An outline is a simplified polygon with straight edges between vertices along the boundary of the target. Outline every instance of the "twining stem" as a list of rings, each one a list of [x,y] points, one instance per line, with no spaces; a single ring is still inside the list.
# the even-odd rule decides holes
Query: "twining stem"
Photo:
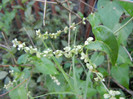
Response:
[[[113,33],[115,34],[125,27],[125,26],[133,20],[133,17],[131,17],[128,21],[117,30]]]

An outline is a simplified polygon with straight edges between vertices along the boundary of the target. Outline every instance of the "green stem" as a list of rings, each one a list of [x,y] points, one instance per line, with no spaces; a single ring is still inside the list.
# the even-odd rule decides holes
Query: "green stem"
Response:
[[[84,99],[88,99],[85,97],[87,97],[87,93],[88,85],[90,77],[91,72],[89,71],[88,70],[87,76],[85,88]]]
[[[133,17],[131,17],[128,21],[117,30],[113,33],[115,34],[125,27],[129,22],[133,20]]]
[[[49,93],[42,95],[34,97],[32,98],[37,98],[42,97],[47,95],[51,95],[60,94],[68,94],[75,95],[75,93],[69,92],[53,92]]]
[[[73,88],[69,79],[67,75],[58,62],[55,58],[56,57],[52,57],[53,60],[56,64],[58,68],[62,73],[69,85],[72,90],[73,90]]]
[[[75,70],[75,56],[73,56],[72,59],[73,72],[74,84],[74,88],[77,93],[78,88],[77,90],[77,83]]]
[[[60,71],[61,71],[64,77],[68,83],[71,89],[73,90],[73,88],[70,81],[68,76],[67,75],[58,62],[54,56],[52,58],[55,63]],[[45,48],[48,48],[47,44],[43,41],[43,40],[42,38],[43,45],[44,43]]]

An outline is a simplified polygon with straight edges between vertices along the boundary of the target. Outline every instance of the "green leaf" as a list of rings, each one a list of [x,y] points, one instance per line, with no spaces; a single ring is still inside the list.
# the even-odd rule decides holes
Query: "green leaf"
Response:
[[[29,55],[28,54],[24,54],[20,56],[17,61],[18,64],[24,64],[28,61]]]
[[[96,41],[89,43],[90,44],[86,46],[87,49],[94,50],[102,51],[106,53],[110,58],[110,59],[114,60],[112,54],[111,55],[111,50],[108,45],[107,46],[104,42],[96,40]]]
[[[95,95],[96,95],[97,91],[96,89],[92,88],[88,88],[87,91],[87,97],[91,97]]]
[[[130,64],[131,62],[127,53],[121,45],[119,48],[119,52],[117,62],[119,64],[124,64],[122,63],[126,64]]]
[[[123,1],[119,1],[120,5],[132,16],[133,16],[133,3]]]
[[[35,64],[35,68],[40,72],[44,74],[54,74],[52,75],[57,74],[58,74],[58,71],[57,71],[55,66],[49,59],[45,58],[41,58],[41,60],[39,61],[34,62]]]
[[[127,40],[128,36],[132,33],[133,27],[133,22],[132,21],[129,23],[117,33],[117,37],[119,45],[122,44],[122,45],[126,45],[127,44]],[[120,23],[116,24],[114,29],[112,30],[116,30],[123,26],[130,18],[125,19],[122,23]]]
[[[91,60],[93,64],[94,62],[97,66],[102,64],[104,60],[104,56],[100,53],[96,52],[91,56]]]
[[[9,93],[10,98],[13,99],[28,99],[26,88],[25,89],[24,85],[22,85],[17,88],[13,90]]]
[[[8,73],[5,71],[0,71],[0,80],[4,79],[7,75]]]
[[[124,87],[129,88],[129,66],[126,64],[122,64],[124,65],[113,66],[111,69],[111,74],[114,79],[119,83],[124,86]]]
[[[2,3],[5,4],[9,2],[11,0],[2,0]]]
[[[116,39],[114,35],[111,30],[110,30],[104,26],[98,26],[94,28],[93,31],[96,38],[96,40],[98,40],[104,42],[108,47],[110,51],[110,56],[112,64],[114,65],[117,59],[118,53],[118,44]]]
[[[108,73],[106,69],[100,67],[96,69],[98,70],[98,71],[103,74],[104,77],[109,75],[108,74]]]
[[[104,99],[103,96],[107,91],[106,90],[103,85],[100,85],[96,87],[96,88],[98,92],[99,94],[100,92],[100,97],[101,95],[100,99]]]
[[[87,18],[91,24],[92,28],[93,28],[101,24],[101,22],[99,14],[96,12],[95,13],[91,13]]]
[[[20,9],[24,10],[24,8],[23,7],[19,5],[16,5],[12,7],[15,9]]]
[[[15,72],[20,72],[19,68],[18,67],[14,67],[10,66],[10,69],[14,71]]]
[[[111,29],[113,29],[115,25],[115,24],[119,23],[120,16],[122,15],[123,11],[123,10],[119,4],[118,1],[114,0],[98,0],[98,12],[104,25],[110,28]]]
[[[78,15],[82,18],[85,16],[80,12],[78,12]]]

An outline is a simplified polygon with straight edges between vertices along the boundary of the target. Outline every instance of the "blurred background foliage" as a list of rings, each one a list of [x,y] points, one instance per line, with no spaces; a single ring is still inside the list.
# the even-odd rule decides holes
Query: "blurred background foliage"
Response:
[[[42,1],[26,0],[1,0],[0,3],[0,53],[0,89],[1,87],[0,95],[7,91],[2,87],[7,83],[12,80],[12,75],[8,72],[12,67],[6,68],[10,66],[14,66],[20,61],[24,62],[28,62],[26,56],[21,56],[20,55],[24,53],[21,51],[17,52],[16,48],[11,47],[12,45],[11,41],[16,38],[23,42],[26,42],[27,45],[31,45],[36,46],[41,49],[45,49],[42,41],[36,37],[35,32],[39,28],[44,34],[47,30],[49,33],[53,33],[59,30],[63,30],[65,26],[69,26],[69,13],[63,7],[49,3],[47,4],[46,17],[45,21],[47,25],[43,25],[44,4]],[[81,18],[82,17],[87,17],[92,12],[97,11],[97,8],[104,7],[106,8],[98,12],[101,18],[101,24],[106,25],[109,29],[115,30],[124,23],[125,20],[129,19],[130,15],[122,8],[120,8],[115,1],[113,5],[117,7],[113,9],[119,9],[118,13],[116,13],[112,10],[109,9],[109,7],[112,8],[112,6],[105,6],[109,4],[103,5],[105,0],[99,0],[102,2],[97,5],[98,0],[81,0],[83,2],[79,2],[80,0],[68,0],[70,5],[70,9],[74,12],[79,14]],[[52,92],[61,91],[68,91],[70,90],[68,86],[65,82],[62,75],[58,75],[57,78],[63,83],[61,87],[57,87],[52,81],[49,76],[44,75],[41,73],[36,72],[38,71],[33,71],[32,78],[29,83],[29,91],[31,91],[33,96],[44,94],[50,91]],[[92,36],[94,37],[94,34],[92,32],[91,26],[88,21],[86,25],[80,24],[77,28],[77,44],[83,44],[87,37]],[[133,58],[133,33],[132,24],[129,24],[124,31],[126,35],[119,35],[122,38],[118,38],[121,44],[121,40],[125,36],[125,41],[128,41],[123,43]],[[96,65],[102,65],[106,68],[99,67],[98,69],[105,77],[109,76],[106,66],[107,61],[105,61],[106,57],[104,57],[104,53],[100,52],[92,52],[91,60],[96,62]],[[67,45],[67,34],[64,34],[54,40],[49,39],[45,41],[53,50],[57,49],[61,49]],[[75,59],[75,63],[79,65],[76,68],[76,74],[79,79],[78,83],[80,88],[81,85],[81,92],[85,87],[85,82],[86,76],[84,72],[83,72],[85,68],[81,68],[80,64],[83,63],[79,59]],[[97,86],[96,89],[90,88],[88,92],[88,97],[93,97],[93,99],[97,99],[94,95],[98,92],[104,94],[105,90],[99,83],[95,83],[94,86]],[[126,77],[130,75],[127,89],[133,90],[133,69],[131,65],[130,69],[124,68],[128,71],[125,73]],[[58,61],[62,64],[66,72],[69,72],[69,68],[71,67],[71,61],[61,57]],[[46,99],[74,99],[72,95],[58,95],[60,96],[54,95],[48,95]],[[29,68],[20,68],[15,67],[13,68],[17,71],[18,68],[22,71],[19,77],[25,73],[30,76],[29,72]],[[71,18],[72,22],[78,23],[81,19],[74,15],[72,15]],[[112,81],[109,86],[115,89],[120,88]],[[117,76],[117,71],[114,67],[112,70],[114,76]],[[75,33],[71,32],[71,42],[73,42],[74,34]],[[126,97],[130,97],[132,96],[125,92]],[[63,5],[68,8],[66,1]],[[3,99],[8,99],[8,96],[4,96]],[[45,99],[43,98],[36,98],[39,99]],[[91,81],[89,85],[91,87]],[[124,92],[122,92],[122,93],[124,97]],[[53,2],[55,0],[50,0]],[[92,79],[93,77],[95,75],[92,75]],[[44,78],[47,79],[48,80],[44,80]],[[112,15],[116,14],[116,16]],[[127,73],[129,70],[129,74]],[[70,75],[72,75],[71,73],[70,71]]]

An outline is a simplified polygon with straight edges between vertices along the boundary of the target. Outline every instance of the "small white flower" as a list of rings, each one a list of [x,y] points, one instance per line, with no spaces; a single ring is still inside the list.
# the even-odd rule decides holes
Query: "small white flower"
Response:
[[[4,85],[4,88],[7,89],[8,88],[7,85]]]
[[[83,24],[86,24],[85,20],[87,19],[85,18],[83,18]]]
[[[67,46],[64,48],[65,52],[69,52],[71,49],[71,47]]]
[[[37,30],[36,31],[36,35],[38,35],[39,37],[40,33],[40,29],[39,29]]]
[[[60,84],[60,82],[57,82],[58,87]]]
[[[26,52],[30,51],[30,48],[28,47],[24,47],[24,51]]]
[[[88,45],[89,44],[88,41],[87,42],[86,40],[84,45]]]
[[[93,71],[93,66],[87,63],[87,68],[91,71]]]
[[[86,40],[89,42],[93,41],[93,37],[90,37]]]
[[[86,58],[86,54],[82,52],[81,54],[81,58],[80,59],[82,60]]]
[[[117,98],[113,96],[109,99],[115,99]]]
[[[16,37],[13,41],[12,39],[13,47],[15,47],[20,43],[16,40],[18,39]]]
[[[103,78],[103,75],[99,72],[97,73],[100,78]]]
[[[110,89],[109,93],[111,96],[115,96],[115,91],[111,90]]]
[[[14,73],[14,70],[10,70],[9,73]]]
[[[120,95],[121,93],[119,91],[115,91],[115,95]]]
[[[29,91],[27,94],[27,96],[30,96],[31,92]]]
[[[110,97],[110,95],[108,94],[104,94],[104,98],[106,99]]]
[[[68,58],[72,57],[72,53],[71,52],[67,53],[68,52],[64,53],[65,57]]]
[[[60,30],[58,30],[57,33],[58,37],[60,35],[62,31]]]
[[[97,77],[93,79],[96,81],[98,81],[100,79]]]
[[[64,32],[67,33],[68,29],[67,25],[64,29]]]

